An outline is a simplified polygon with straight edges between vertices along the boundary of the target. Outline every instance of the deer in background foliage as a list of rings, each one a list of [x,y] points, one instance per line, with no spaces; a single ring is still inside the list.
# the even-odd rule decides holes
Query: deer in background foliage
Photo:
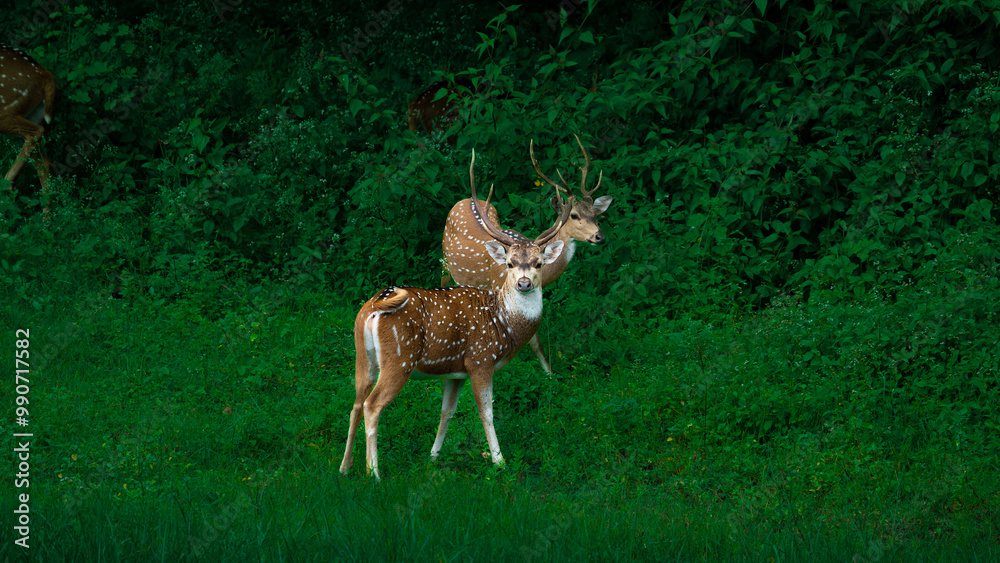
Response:
[[[355,371],[356,398],[350,416],[348,438],[340,471],[346,475],[351,466],[354,441],[363,415],[366,431],[366,454],[368,470],[378,479],[377,434],[379,416],[410,378],[444,380],[442,407],[438,431],[431,452],[431,458],[436,459],[440,453],[449,422],[455,411],[460,391],[466,380],[471,380],[475,400],[486,435],[493,463],[501,467],[504,462],[494,428],[492,405],[493,374],[512,358],[536,331],[542,314],[542,279],[547,268],[557,260],[563,250],[564,242],[555,238],[570,212],[568,205],[555,224],[533,240],[506,233],[485,219],[485,212],[476,194],[474,175],[475,151],[469,169],[471,196],[467,211],[491,237],[478,245],[478,251],[488,256],[506,273],[496,289],[457,287],[426,289],[403,287],[390,287],[382,290],[362,307],[356,318],[354,332],[356,354]]]
[[[49,160],[38,144],[45,130],[43,123],[51,123],[57,90],[54,76],[23,51],[0,45],[0,133],[19,136],[25,139],[22,149],[4,178],[11,182],[12,190],[14,180],[33,152],[37,154],[35,165],[44,195],[49,193]]]
[[[416,133],[419,126],[426,133],[447,130],[458,115],[458,109],[462,99],[474,91],[472,82],[465,79],[460,79],[453,82],[439,81],[430,85],[419,94],[407,106],[407,124],[410,131]],[[438,92],[443,89],[446,93],[438,98]]]
[[[494,100],[509,99],[510,95],[490,93],[490,88],[483,84],[477,89],[471,80],[462,78],[452,82],[440,81],[433,83],[416,96],[407,106],[407,122],[408,128],[411,132],[418,133],[420,128],[426,134],[447,131],[459,117],[459,110],[465,102],[466,98],[474,96],[484,96]],[[446,140],[451,144],[455,144],[454,136]]]
[[[442,287],[447,286],[450,276],[458,285],[498,289],[504,282],[506,273],[503,267],[491,260],[481,252],[482,245],[492,237],[484,225],[499,229],[498,213],[493,206],[486,204],[487,219],[485,223],[470,210],[470,200],[466,199],[456,203],[448,215],[443,237],[444,273],[441,282]],[[612,196],[592,197],[600,186],[603,172],[593,189],[587,190],[587,178],[590,166],[589,157],[579,138],[575,136],[583,154],[585,165],[580,168],[582,197],[578,198],[572,194],[565,180],[558,174],[564,185],[556,184],[541,171],[533,151],[533,140],[528,147],[535,171],[547,183],[555,188],[556,192],[551,201],[553,208],[567,217],[554,235],[557,240],[563,241],[565,248],[556,261],[544,270],[541,282],[543,288],[556,281],[565,270],[575,253],[576,241],[584,241],[595,245],[605,243],[606,237],[597,225],[597,216],[605,212],[612,202]],[[542,367],[548,373],[552,373],[550,366],[543,353],[537,334],[531,336],[530,344]],[[524,238],[514,230],[504,230],[508,235],[515,238]],[[567,194],[567,201],[563,202],[559,193]]]

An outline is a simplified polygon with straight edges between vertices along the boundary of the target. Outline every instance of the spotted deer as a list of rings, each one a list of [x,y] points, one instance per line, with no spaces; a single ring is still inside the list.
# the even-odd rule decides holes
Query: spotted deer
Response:
[[[36,169],[44,195],[49,193],[49,161],[38,144],[45,130],[43,123],[51,123],[57,90],[55,77],[22,50],[0,45],[0,133],[19,136],[25,139],[19,154],[4,178],[11,182],[11,190],[14,180],[33,152],[37,153]]]
[[[453,82],[439,81],[430,85],[419,94],[407,106],[407,119],[408,129],[417,134],[419,126],[426,133],[431,133],[435,131],[445,131],[458,116],[458,110],[462,99],[473,91],[473,83],[466,79],[460,79]],[[446,92],[438,97],[441,90]]]
[[[448,215],[443,237],[444,274],[441,280],[441,287],[447,286],[450,278],[460,285],[497,289],[505,282],[506,270],[479,250],[491,236],[484,227],[487,223],[494,228],[499,228],[498,214],[493,206],[487,204],[487,221],[478,220],[470,200],[466,199],[456,203]],[[557,190],[550,203],[557,212],[564,213],[568,216],[553,236],[565,244],[565,248],[556,261],[543,270],[541,282],[543,288],[554,282],[562,275],[575,253],[576,241],[584,241],[595,245],[605,243],[606,237],[597,224],[597,217],[606,211],[612,201],[612,196],[592,197],[599,187],[603,176],[603,171],[593,189],[587,190],[587,178],[590,167],[589,155],[577,137],[585,162],[580,169],[582,198],[574,196],[560,172],[559,177],[563,185],[556,184],[541,171],[533,151],[533,140],[529,145],[531,160],[537,174],[547,183]],[[543,353],[537,334],[533,334],[529,343],[544,370],[551,374],[551,368]],[[524,237],[512,230],[504,230],[508,235],[516,239]],[[567,201],[563,203],[559,192],[567,194]]]
[[[377,433],[379,416],[409,379],[444,379],[442,407],[438,430],[431,452],[431,458],[436,459],[440,453],[449,422],[455,411],[460,391],[466,380],[471,380],[475,400],[486,435],[493,463],[502,467],[504,461],[493,425],[492,380],[494,373],[512,358],[536,331],[542,312],[541,282],[545,268],[556,261],[565,246],[562,240],[553,240],[569,214],[568,206],[553,226],[533,240],[520,236],[514,237],[484,220],[485,213],[476,193],[474,175],[474,150],[470,164],[471,213],[491,237],[479,246],[507,273],[497,289],[458,287],[427,289],[407,287],[391,287],[384,289],[363,305],[355,320],[354,335],[356,355],[355,370],[356,397],[350,416],[347,443],[340,471],[346,475],[352,464],[353,447],[358,427],[363,415],[366,431],[366,458],[368,471],[378,478]]]

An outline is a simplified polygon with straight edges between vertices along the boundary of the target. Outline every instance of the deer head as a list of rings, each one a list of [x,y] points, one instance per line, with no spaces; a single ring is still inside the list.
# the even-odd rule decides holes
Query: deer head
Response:
[[[602,244],[607,239],[597,224],[596,218],[608,209],[613,200],[612,196],[603,196],[596,199],[592,197],[599,187],[603,176],[602,170],[596,185],[591,189],[587,190],[587,177],[590,166],[589,157],[578,136],[574,135],[582,151],[585,163],[583,167],[579,168],[581,175],[581,198],[577,198],[571,191],[568,184],[562,176],[561,172],[557,172],[564,185],[557,184],[551,180],[541,171],[533,151],[533,140],[530,145],[530,156],[535,170],[542,179],[555,188],[557,192],[550,201],[553,209],[561,213],[564,207],[569,207],[568,219],[564,228],[564,233],[574,240],[586,241],[592,244]],[[561,193],[567,194],[567,200],[564,204],[559,195]]]

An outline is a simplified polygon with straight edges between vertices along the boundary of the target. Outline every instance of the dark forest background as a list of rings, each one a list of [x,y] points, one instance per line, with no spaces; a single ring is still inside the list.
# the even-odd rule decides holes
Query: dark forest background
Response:
[[[31,393],[39,410],[38,488],[49,500],[42,537],[54,538],[81,524],[101,531],[51,556],[72,557],[114,548],[121,533],[155,559],[207,554],[287,556],[255,522],[309,520],[335,507],[283,508],[281,497],[334,499],[359,494],[393,516],[355,514],[363,533],[396,537],[386,553],[429,558],[444,553],[394,534],[396,518],[450,545],[424,507],[481,498],[492,509],[519,515],[510,544],[483,542],[469,557],[576,558],[580,556],[686,558],[798,557],[829,549],[833,559],[951,558],[956,552],[996,554],[998,489],[984,478],[997,472],[1000,281],[1000,1],[782,1],[538,2],[517,6],[488,2],[281,2],[265,0],[113,1],[15,1],[0,17],[0,43],[21,47],[57,76],[60,101],[43,146],[53,162],[52,192],[44,195],[29,163],[11,188],[0,179],[0,312],[4,328],[32,328],[37,369]],[[411,383],[382,419],[380,452],[390,484],[372,490],[358,465],[346,483],[336,476],[353,392],[352,315],[384,285],[438,285],[444,217],[455,202],[468,196],[468,164],[474,147],[480,188],[493,182],[502,223],[535,236],[556,219],[527,156],[532,139],[544,170],[570,172],[582,163],[573,134],[579,135],[614,202],[600,220],[609,243],[582,247],[559,282],[548,288],[541,334],[556,374],[546,377],[528,353],[497,375],[498,435],[512,464],[498,476],[478,455],[482,440],[474,405],[466,396],[437,468],[423,466],[438,415],[438,388]],[[472,81],[452,128],[430,134],[406,130],[406,106],[425,86],[440,81]],[[166,512],[187,533],[169,538],[100,519],[108,509],[145,523]],[[296,545],[339,546],[341,558],[357,552],[333,529],[297,531]],[[22,142],[0,138],[0,168],[10,166]]]

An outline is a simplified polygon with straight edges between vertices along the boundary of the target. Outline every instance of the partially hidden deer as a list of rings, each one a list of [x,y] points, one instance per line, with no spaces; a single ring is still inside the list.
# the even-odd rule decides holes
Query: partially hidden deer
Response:
[[[451,277],[458,285],[497,289],[504,282],[506,273],[503,267],[478,251],[491,236],[485,225],[500,229],[498,214],[493,206],[487,205],[485,224],[471,212],[470,199],[457,202],[449,213],[443,236],[443,272],[441,287],[447,286]],[[541,282],[543,288],[554,282],[562,275],[575,253],[577,240],[599,245],[607,239],[597,224],[597,217],[607,210],[613,198],[607,195],[596,198],[592,197],[599,187],[603,176],[603,171],[593,189],[587,190],[587,178],[590,167],[589,155],[577,136],[576,138],[584,157],[584,166],[580,168],[582,197],[577,198],[559,173],[562,186],[552,181],[541,171],[533,151],[533,140],[528,147],[535,171],[544,181],[556,189],[556,195],[550,200],[554,209],[568,217],[554,234],[554,239],[563,241],[565,248],[556,261],[544,269]],[[544,370],[551,374],[552,370],[543,352],[538,336],[533,334],[529,343]],[[514,239],[522,236],[514,230],[504,230]],[[559,193],[567,193],[567,201],[563,203]]]
[[[23,137],[24,143],[20,152],[4,178],[11,182],[12,190],[14,180],[31,155],[36,154],[35,166],[44,195],[49,193],[49,160],[38,144],[45,130],[45,125],[52,122],[57,90],[54,76],[27,54],[18,49],[0,45],[0,133]]]
[[[407,123],[409,131],[417,133],[420,128],[426,133],[430,133],[447,130],[458,116],[458,110],[462,99],[473,91],[473,85],[471,81],[464,79],[460,79],[453,82],[439,81],[432,84],[426,88],[409,103],[407,109]]]
[[[461,107],[469,105],[468,98],[473,97],[496,100],[503,100],[511,98],[509,94],[493,92],[489,86],[483,83],[477,88],[470,79],[460,78],[451,82],[439,81],[432,84],[419,93],[407,106],[407,125],[410,132],[431,134],[447,131],[459,118]],[[453,135],[444,140],[450,144],[456,144],[457,137]],[[485,108],[480,115],[486,115]]]
[[[460,391],[466,380],[471,380],[475,400],[486,435],[493,463],[501,467],[504,462],[493,424],[493,375],[518,352],[536,331],[542,312],[541,282],[545,269],[555,262],[563,250],[564,242],[554,238],[569,214],[568,206],[555,224],[533,240],[508,234],[485,220],[485,212],[476,194],[474,175],[475,151],[469,169],[471,195],[469,212],[491,236],[477,247],[506,272],[497,289],[458,287],[426,289],[407,287],[387,287],[366,302],[357,315],[354,328],[356,397],[350,416],[347,443],[340,471],[345,474],[350,470],[357,429],[363,418],[366,431],[366,459],[368,471],[378,478],[377,431],[380,414],[411,378],[445,380],[439,429],[431,451],[431,458],[436,459],[440,453],[449,422],[456,409]]]

